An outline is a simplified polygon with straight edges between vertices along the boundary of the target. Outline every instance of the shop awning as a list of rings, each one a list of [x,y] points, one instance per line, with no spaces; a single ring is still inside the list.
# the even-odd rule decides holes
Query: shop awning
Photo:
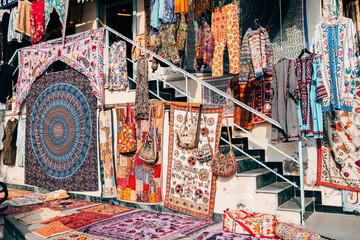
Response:
[[[14,3],[18,2],[18,0],[0,0],[0,9],[4,8]]]

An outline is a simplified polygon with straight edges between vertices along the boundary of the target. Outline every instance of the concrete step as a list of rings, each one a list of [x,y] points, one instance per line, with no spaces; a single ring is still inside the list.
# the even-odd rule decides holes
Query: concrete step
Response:
[[[290,183],[284,182],[275,182],[273,183],[256,190],[257,193],[261,193],[276,194],[277,196],[277,200],[278,206],[279,206],[293,198],[295,194],[294,189],[294,185],[293,187]]]
[[[295,212],[301,212],[301,198],[299,197],[294,197],[284,203],[278,207],[279,212],[280,211]],[[305,205],[305,219],[309,218],[314,211],[314,205],[315,199],[313,198],[306,198],[304,199]]]
[[[269,170],[268,170],[264,168],[258,168],[260,169],[255,169],[248,171],[240,173],[236,173],[236,176],[239,177],[256,177],[256,189],[258,189],[275,182],[276,180],[276,175]]]
[[[237,173],[240,173],[252,170],[261,168],[259,164],[255,161],[246,156],[238,156],[240,157],[236,157],[237,165]],[[252,156],[255,158],[259,160],[260,158],[260,156]]]

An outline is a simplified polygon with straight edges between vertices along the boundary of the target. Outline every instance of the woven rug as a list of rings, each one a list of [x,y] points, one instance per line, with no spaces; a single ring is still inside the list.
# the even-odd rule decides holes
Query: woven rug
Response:
[[[64,225],[73,229],[78,229],[99,221],[104,220],[110,217],[110,216],[102,214],[99,214],[87,212],[81,212],[77,213],[74,213],[70,215],[59,218],[56,219],[51,221],[45,222],[42,224],[48,224],[55,221],[59,221],[63,223]]]
[[[216,176],[212,174],[211,167],[208,163],[201,164],[194,159],[195,151],[181,148],[176,145],[175,133],[185,121],[186,106],[178,106],[172,104],[170,108],[170,121],[169,144],[169,161],[168,166],[166,191],[165,206],[171,209],[189,214],[198,217],[212,219],[214,204],[216,181]],[[223,115],[223,108],[216,108],[214,109],[203,109],[203,114],[206,120],[206,127],[203,117],[201,123],[201,134],[199,147],[208,142],[206,140],[208,136],[214,153],[219,144],[219,140]],[[198,108],[192,108],[194,118],[197,119],[198,113]]]
[[[60,234],[74,230],[70,228],[65,226],[65,225],[58,221],[56,221],[51,223],[50,223],[40,228],[33,231],[36,234],[41,236],[42,237],[46,238]]]
[[[141,203],[161,203],[163,200],[161,188],[162,178],[161,174],[162,162],[162,148],[163,128],[164,106],[165,105],[161,104],[154,107],[155,113],[155,129],[159,142],[157,150],[159,159],[155,166],[151,166],[143,163],[141,159],[137,157],[136,153],[128,154],[122,154],[118,152],[116,154],[116,172],[117,194],[117,199],[123,201],[127,201]],[[142,141],[148,130],[148,120],[137,120],[135,123],[137,143],[137,152],[142,145]],[[117,131],[119,134],[126,113],[125,108],[116,108]],[[152,137],[155,131],[151,130]]]
[[[193,240],[261,240],[265,239],[269,240],[274,239],[278,239],[276,238],[259,238],[251,236],[252,235],[238,234],[226,232],[222,230],[214,230],[212,231],[206,231],[196,238]]]
[[[318,161],[317,184],[346,190],[360,191],[360,109],[360,87],[355,88],[355,98],[352,112],[338,111],[333,111],[324,113],[324,138],[318,142]]]
[[[41,208],[37,205],[27,205],[29,206],[24,206],[18,207],[8,206],[8,208],[3,212],[9,215],[20,213],[22,213],[32,211],[39,209]]]
[[[114,199],[116,196],[116,188],[114,168],[114,162],[113,139],[113,125],[112,110],[105,110],[103,111],[99,111],[98,120],[98,142],[99,150],[98,150],[100,162],[101,162],[102,170],[101,172],[103,176],[102,177],[103,181],[102,186],[102,197],[109,198],[113,197]]]
[[[192,235],[206,228],[218,223],[218,222],[193,217],[147,211],[145,210],[141,210],[136,212],[126,214],[103,221],[81,229],[78,231],[86,231],[87,233],[99,236],[110,237],[116,239],[175,239]]]
[[[134,210],[133,208],[122,207],[120,206],[116,206],[108,204],[101,204],[99,205],[81,209],[78,211],[85,212],[96,213],[111,216],[117,215],[122,213]]]
[[[90,84],[85,76],[72,69],[67,71],[57,72],[48,74],[41,77],[35,81],[28,95],[26,103],[26,142],[25,183],[51,190],[64,189],[72,191],[94,191],[98,190],[98,170],[96,152],[96,98],[93,96]]]
[[[64,216],[66,216],[59,211],[52,210],[48,208],[40,208],[40,209],[33,211],[24,213],[14,216],[14,218],[18,220],[24,224],[24,225],[28,225],[46,221]]]
[[[52,239],[55,240],[108,240],[109,238],[100,237],[91,235],[84,233],[83,233],[76,231],[72,231],[74,232],[67,233],[55,238]]]
[[[61,199],[57,200],[46,202],[40,205],[44,208],[49,208],[53,210],[62,211],[77,208],[88,206],[96,204],[96,203],[83,200],[73,199]]]

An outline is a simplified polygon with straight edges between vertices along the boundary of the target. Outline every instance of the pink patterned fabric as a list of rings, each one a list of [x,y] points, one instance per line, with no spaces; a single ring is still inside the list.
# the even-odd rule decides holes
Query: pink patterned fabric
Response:
[[[42,74],[51,64],[58,60],[64,62],[89,78],[90,84],[92,87],[93,93],[102,103],[103,91],[102,84],[103,86],[103,44],[104,28],[99,28],[99,29],[88,31],[72,38],[66,40],[63,46],[61,41],[53,43],[40,43],[31,47],[21,48],[19,55],[20,62],[19,65],[19,73],[16,91],[16,103],[13,112],[14,115],[20,107],[21,103],[25,100],[32,85],[36,78]]]

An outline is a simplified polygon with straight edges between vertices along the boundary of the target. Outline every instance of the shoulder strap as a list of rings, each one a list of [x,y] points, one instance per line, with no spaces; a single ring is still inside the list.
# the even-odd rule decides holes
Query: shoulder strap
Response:
[[[230,146],[231,151],[233,150],[232,147],[231,137],[229,129],[228,118],[226,110],[226,106],[224,106],[223,112],[224,110],[227,125],[227,129],[228,135]]]

